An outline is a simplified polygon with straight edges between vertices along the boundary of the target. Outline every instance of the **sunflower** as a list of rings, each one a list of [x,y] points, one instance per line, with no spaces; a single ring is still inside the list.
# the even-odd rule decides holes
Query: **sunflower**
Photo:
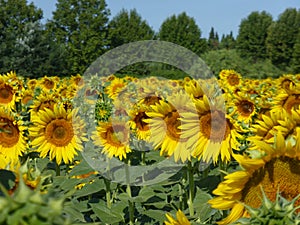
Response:
[[[240,74],[233,70],[222,70],[219,74],[221,85],[224,89],[225,90],[231,92],[235,91],[241,84],[242,82],[242,77]]]
[[[39,82],[45,92],[46,91],[55,90],[56,86],[56,85],[59,81],[59,78],[55,76],[54,77],[50,77],[44,76]]]
[[[183,212],[179,209],[176,214],[177,219],[175,219],[168,213],[166,214],[167,220],[168,218],[168,221],[164,221],[165,225],[190,225],[190,222],[189,221]]]
[[[129,126],[127,122],[123,122],[121,121],[112,123],[111,121],[107,122],[99,122],[99,123],[95,132],[93,133],[92,138],[94,142],[94,144],[98,146],[103,147],[102,153],[103,153],[107,154],[110,158],[114,157],[118,157],[121,161],[124,157],[126,160],[126,154],[130,152],[131,152],[131,150],[129,146],[130,130]]]
[[[257,111],[255,100],[255,99],[245,93],[241,92],[236,93],[238,94],[232,94],[231,101],[228,102],[228,108],[232,108],[232,112],[230,114],[231,117],[240,122],[246,125],[248,125],[252,124],[253,118],[256,115]]]
[[[21,100],[22,104],[27,105],[32,99],[33,101],[34,94],[32,90],[28,89],[29,90],[25,90],[22,94],[22,98]]]
[[[193,156],[197,157],[204,160],[206,162],[213,160],[215,164],[219,159],[219,155],[222,161],[228,162],[231,158],[234,149],[238,150],[238,143],[237,139],[242,137],[236,130],[235,125],[230,119],[222,110],[222,101],[221,99],[214,101],[217,103],[210,108],[210,103],[206,95],[204,95],[203,100],[199,100],[195,101],[197,111],[192,112],[183,114],[182,124],[180,127],[182,130],[182,137],[189,139],[190,148],[194,149]]]
[[[279,191],[283,197],[290,201],[300,193],[300,188],[299,184],[300,180],[300,156],[299,151],[290,144],[292,143],[286,142],[281,132],[278,132],[276,136],[276,141],[272,146],[262,141],[255,141],[255,146],[259,147],[259,150],[265,153],[261,158],[251,158],[246,155],[235,155],[234,157],[243,169],[232,173],[226,176],[224,181],[218,185],[218,187],[212,192],[219,197],[207,201],[214,208],[222,210],[226,210],[231,209],[230,215],[217,224],[229,224],[235,221],[241,217],[249,216],[244,205],[247,205],[254,208],[259,208],[262,203],[262,195],[260,189],[261,187],[263,189],[269,199],[274,202],[276,199],[277,192]],[[295,204],[295,208],[300,205],[300,200],[298,199]]]
[[[111,81],[111,82],[105,89],[106,92],[111,99],[115,99],[117,98],[119,93],[122,89],[126,87],[126,83],[128,82],[123,79],[119,78],[116,78]]]
[[[0,106],[9,108],[10,109],[15,109],[15,102],[19,100],[19,99],[17,96],[18,87],[10,82],[9,81],[6,76],[1,76],[0,74]]]
[[[151,105],[151,110],[145,113],[150,119],[142,119],[145,123],[149,124],[150,130],[150,134],[149,141],[154,145],[155,149],[160,149],[160,155],[164,155],[168,157],[173,155],[176,162],[180,159],[183,163],[184,162],[191,159],[192,149],[188,147],[190,139],[182,137],[180,127],[182,123],[180,119],[182,118],[181,114],[186,113],[190,113],[196,110],[194,105],[191,99],[188,95],[181,92],[168,97],[167,101],[161,100],[157,103],[155,105]]]
[[[15,116],[11,112],[6,109],[0,107],[0,152],[5,156],[11,161],[17,161],[19,156],[21,156],[25,151],[27,147],[26,140],[25,135],[24,137],[24,132],[26,128],[27,127],[23,126],[23,121],[19,120],[17,120]]]
[[[29,111],[31,115],[35,115],[36,114],[40,111],[45,109],[46,108],[53,110],[54,104],[56,104],[60,99],[61,98],[57,98],[56,94],[52,93],[48,93],[42,92],[41,94],[36,97],[33,101],[33,103],[30,107]]]
[[[81,151],[83,150],[82,142],[87,140],[85,137],[83,121],[77,116],[77,110],[66,110],[62,104],[55,104],[52,110],[47,108],[45,108],[32,116],[31,120],[33,125],[29,128],[30,136],[34,138],[31,143],[33,148],[35,148],[39,152],[41,157],[44,158],[49,154],[50,160],[56,159],[57,165],[61,164],[62,160],[67,164],[71,163],[77,154],[76,150]]]
[[[292,109],[297,109],[300,105],[300,90],[299,92],[300,85],[298,84],[294,87],[290,86],[292,87],[287,91],[283,90],[279,92],[278,90],[278,93],[274,98],[273,104],[275,105],[271,108],[275,110],[280,110],[285,109],[290,115]]]
[[[151,132],[150,133],[150,129],[149,124],[145,123],[144,120],[149,118],[146,114],[147,111],[149,111],[149,106],[148,106],[144,104],[136,104],[129,113],[130,118],[131,118],[129,122],[131,128],[135,133],[138,139],[144,140],[148,140]]]

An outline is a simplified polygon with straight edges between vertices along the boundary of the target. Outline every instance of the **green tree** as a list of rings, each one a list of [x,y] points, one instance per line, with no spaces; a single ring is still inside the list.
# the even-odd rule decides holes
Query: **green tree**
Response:
[[[61,73],[64,73],[64,61],[65,51],[61,47],[51,40],[45,35],[45,31],[41,23],[37,22],[33,23],[27,23],[23,30],[22,34],[18,38],[15,43],[14,64],[15,68],[18,73],[23,76],[36,77],[47,75],[51,76],[56,75],[61,75]]]
[[[298,32],[297,38],[295,43],[294,46],[293,51],[293,55],[291,63],[291,66],[292,72],[296,74],[296,73],[300,73],[300,32]]]
[[[268,35],[266,41],[267,45],[267,49],[268,55],[272,63],[281,69],[286,70],[290,65],[293,55],[294,46],[300,29],[300,12],[293,8],[289,8],[284,11],[279,17],[279,19],[270,26],[268,30]]]
[[[233,33],[231,30],[230,34],[224,35],[223,33],[220,43],[220,49],[225,49],[229,50],[230,49],[234,49],[236,44],[236,41],[234,37],[233,38]]]
[[[114,48],[123,44],[141,40],[150,40],[154,38],[154,32],[152,28],[148,24],[137,12],[135,9],[129,11],[123,9],[108,23],[109,34],[110,48]]]
[[[217,32],[215,32],[213,27],[212,27],[209,34],[208,43],[208,48],[211,50],[217,50],[219,47],[219,37]]]
[[[201,38],[201,31],[193,18],[189,16],[184,12],[177,16],[173,15],[165,20],[162,24],[159,31],[158,36],[159,40],[168,41],[177,44],[186,48],[192,51],[197,54],[201,54],[207,50],[207,44],[205,39]]]
[[[53,13],[53,19],[46,24],[49,35],[60,45],[64,45],[67,52],[68,52],[67,59],[67,63],[66,67],[70,74],[82,73],[87,69],[89,65],[107,50],[108,43],[107,38],[107,25],[110,12],[104,0],[57,0],[56,9]]]
[[[13,70],[18,73],[20,68],[22,68],[22,62],[20,62],[20,48],[20,42],[24,36],[24,31],[28,30],[28,27],[32,24],[39,23],[43,15],[42,10],[35,7],[33,3],[27,4],[27,0],[0,0],[0,69],[1,74]],[[21,57],[27,57],[25,54]],[[38,58],[40,56],[34,55]]]
[[[265,44],[267,36],[267,28],[271,25],[272,21],[272,16],[268,13],[264,11],[260,12],[252,12],[247,18],[242,20],[239,27],[239,31],[236,42],[236,47],[241,56],[245,58],[249,58],[251,61],[256,62],[257,60],[266,59],[267,57],[267,49]]]

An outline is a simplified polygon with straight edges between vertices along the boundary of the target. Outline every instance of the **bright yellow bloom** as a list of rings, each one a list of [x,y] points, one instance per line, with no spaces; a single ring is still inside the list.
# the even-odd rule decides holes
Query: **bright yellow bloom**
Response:
[[[177,219],[175,219],[168,213],[166,214],[167,220],[168,218],[168,221],[164,221],[165,225],[190,225],[190,222],[189,221],[183,212],[179,209],[176,214]]]
[[[57,164],[61,164],[62,161],[67,164],[71,163],[77,154],[76,150],[81,151],[83,150],[82,142],[87,140],[83,131],[84,126],[83,122],[77,115],[77,110],[65,110],[64,106],[56,104],[53,108],[53,110],[46,108],[38,113],[32,116],[31,120],[33,124],[30,128],[30,136],[34,138],[31,143],[33,148],[35,148],[39,152],[41,157],[44,158],[49,154],[50,160],[56,160]]]
[[[273,146],[261,141],[255,141],[255,146],[257,146],[258,150],[265,153],[261,158],[250,158],[247,156],[236,155],[234,156],[244,170],[237,171],[225,176],[225,180],[219,184],[217,188],[213,192],[217,197],[208,201],[214,209],[226,210],[231,209],[230,215],[223,220],[217,223],[220,224],[229,224],[237,220],[241,217],[248,216],[248,214],[244,206],[244,204],[248,205],[254,208],[259,208],[261,205],[262,195],[260,189],[262,187],[267,196],[271,201],[275,201],[278,190],[284,198],[291,200],[297,196],[300,192],[300,188],[299,184],[300,180],[300,151],[292,147],[290,143],[286,143],[284,138],[280,131],[276,135],[276,141]],[[300,200],[298,200],[295,205],[300,206]]]
[[[99,122],[99,125],[97,126],[97,130],[93,133],[92,138],[94,141],[95,145],[102,147],[103,147],[102,153],[103,153],[107,154],[110,158],[114,156],[119,158],[121,161],[124,157],[126,160],[126,154],[130,152],[131,152],[131,150],[129,146],[130,130],[128,123],[120,121],[118,122]]]
[[[0,153],[7,157],[9,161],[13,161],[14,162],[19,160],[18,157],[22,155],[25,151],[27,147],[27,145],[26,140],[24,136],[24,132],[26,128],[27,127],[23,126],[23,121],[19,120],[17,120],[15,116],[11,112],[6,109],[0,107]]]

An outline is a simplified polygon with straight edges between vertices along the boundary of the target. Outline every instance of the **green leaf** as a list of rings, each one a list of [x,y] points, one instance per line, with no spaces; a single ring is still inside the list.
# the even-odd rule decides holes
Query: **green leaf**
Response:
[[[102,202],[98,203],[90,203],[90,205],[92,208],[92,209],[99,219],[104,223],[111,224],[115,224],[120,222],[124,222],[123,213],[124,212],[116,212],[109,209],[108,210],[107,206]]]

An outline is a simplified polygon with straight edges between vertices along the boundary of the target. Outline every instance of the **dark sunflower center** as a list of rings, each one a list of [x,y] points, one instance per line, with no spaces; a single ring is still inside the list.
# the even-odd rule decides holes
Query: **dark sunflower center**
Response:
[[[230,133],[230,126],[229,122],[225,117],[224,113],[223,113],[219,111],[215,111],[208,113],[200,117],[200,131],[207,139],[211,139],[214,142],[220,142],[224,140]]]
[[[0,102],[3,103],[7,103],[11,102],[11,101],[13,98],[13,91],[12,87],[11,87],[7,85],[2,85],[4,86],[0,87]]]
[[[181,121],[180,123],[179,118],[180,117],[178,112],[176,111],[172,111],[171,113],[170,111],[164,119],[165,122],[167,126],[167,135],[171,138],[175,140],[179,140],[180,136],[180,129],[177,128],[181,125]]]
[[[238,84],[239,84],[240,79],[239,79],[238,75],[234,74],[230,74],[232,75],[229,75],[227,79],[229,84],[232,86],[234,86]]]
[[[246,100],[243,100],[239,103],[238,107],[238,111],[242,114],[240,115],[247,116],[251,115],[251,114],[254,110],[254,104],[251,102]]]
[[[54,82],[50,80],[45,80],[44,85],[47,89],[53,89],[54,87]]]
[[[242,201],[248,205],[252,207],[257,208],[261,206],[261,200],[262,196],[261,192],[260,187],[261,186],[269,199],[274,202],[276,199],[277,190],[285,198],[290,201],[297,196],[300,192],[300,160],[294,159],[287,157],[281,157],[279,158],[275,158],[270,161],[266,163],[265,167],[261,168],[261,169],[254,172],[252,176],[246,184],[242,192]],[[298,199],[295,204],[295,207],[300,205],[300,200]]]
[[[74,135],[72,124],[64,119],[56,119],[52,121],[46,126],[45,134],[46,138],[50,143],[55,145],[59,147],[66,146],[71,142]]]
[[[19,139],[19,131],[18,126],[13,124],[13,122],[5,118],[1,118],[0,121],[0,145],[7,148],[15,146],[18,143]]]
[[[117,124],[117,125],[112,126],[108,128],[105,135],[105,139],[111,144],[115,146],[123,146],[125,142],[126,144],[128,140],[128,131],[125,126],[121,124]]]
[[[146,115],[146,113],[144,112],[139,112],[134,119],[134,123],[135,122],[138,129],[144,131],[149,130],[149,125],[142,120],[150,118]]]

